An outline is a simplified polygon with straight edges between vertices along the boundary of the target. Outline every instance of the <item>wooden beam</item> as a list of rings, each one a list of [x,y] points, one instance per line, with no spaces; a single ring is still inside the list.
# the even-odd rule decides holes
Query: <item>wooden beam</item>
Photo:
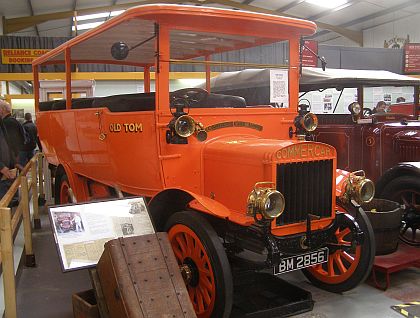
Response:
[[[95,80],[102,81],[125,80],[144,80],[144,76],[143,72],[74,72],[72,75],[72,80]],[[33,81],[33,73],[0,73],[0,81],[22,81],[22,80],[29,81]],[[170,72],[169,77],[171,80],[178,79],[205,79],[206,77],[205,72]],[[65,80],[65,73],[39,73],[40,80]],[[150,71],[150,79],[155,80],[155,73]],[[210,76],[217,76],[221,72],[212,72]]]
[[[255,12],[277,15],[302,19],[302,18],[293,15],[287,14],[282,12],[265,9],[259,7],[241,3],[230,0],[211,0],[212,3],[215,3],[233,7],[234,8]],[[359,44],[359,45],[363,45],[363,31],[355,31],[347,29],[343,27],[336,26],[320,22],[315,21],[318,27],[331,31],[332,31],[345,37]]]
[[[7,34],[20,31],[27,28],[31,27],[44,22],[63,19],[72,18],[74,15],[74,11],[62,11],[64,12],[59,12],[43,14],[38,15],[15,18],[5,19],[4,24],[4,34]],[[77,10],[77,15],[84,15],[98,13],[103,12],[120,10],[127,9],[131,7],[146,4],[151,4],[162,3],[162,0],[149,0],[145,1],[139,1],[121,4],[112,5],[104,6],[82,9]],[[174,4],[181,3],[184,1],[178,0],[166,0],[165,3],[170,3]]]

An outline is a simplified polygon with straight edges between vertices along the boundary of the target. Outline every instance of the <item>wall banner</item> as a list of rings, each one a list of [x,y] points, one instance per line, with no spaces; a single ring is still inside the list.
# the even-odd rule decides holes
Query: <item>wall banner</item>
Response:
[[[31,64],[34,59],[50,51],[50,49],[1,49],[1,54],[2,64]]]

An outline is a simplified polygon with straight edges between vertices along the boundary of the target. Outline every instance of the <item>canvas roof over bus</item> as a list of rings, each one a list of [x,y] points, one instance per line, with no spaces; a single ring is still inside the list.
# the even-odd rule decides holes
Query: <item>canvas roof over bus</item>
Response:
[[[64,61],[64,52],[66,48],[71,48],[71,58],[74,63],[99,63],[145,65],[150,65],[154,63],[155,55],[155,41],[150,41],[132,50],[125,61],[118,61],[112,58],[110,50],[113,43],[123,41],[131,47],[146,40],[154,35],[155,23],[168,25],[172,30],[170,34],[171,59],[187,59],[222,52],[276,42],[286,39],[291,36],[310,35],[316,31],[316,25],[309,21],[258,13],[192,6],[159,4],[134,7],[111,19],[100,26],[85,33],[65,43],[34,61],[34,65],[46,63],[59,63]]]
[[[365,70],[333,69],[328,68],[324,71],[319,68],[304,67],[302,71],[302,76],[300,79],[300,90],[303,91],[334,87],[356,87],[360,85],[367,86],[403,86],[420,85],[420,79],[415,78],[394,73],[387,71]],[[225,72],[211,79],[211,89],[216,92],[219,88],[225,91],[230,90],[247,88],[252,87],[265,87],[269,85],[269,69],[248,69],[243,71],[231,72]]]

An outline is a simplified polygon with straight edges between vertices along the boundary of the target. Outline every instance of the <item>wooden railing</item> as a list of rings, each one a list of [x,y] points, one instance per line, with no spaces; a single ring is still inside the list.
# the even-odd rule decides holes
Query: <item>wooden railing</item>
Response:
[[[0,201],[0,238],[1,242],[0,253],[0,260],[3,271],[4,296],[5,312],[4,314],[6,318],[14,318],[17,316],[16,295],[16,289],[13,246],[15,237],[22,219],[23,219],[24,242],[25,258],[25,265],[29,267],[35,266],[35,257],[32,244],[32,231],[30,209],[30,201],[32,201],[34,228],[40,228],[39,203],[44,200],[44,184],[43,161],[43,155],[38,153],[27,164],[13,183],[8,191]],[[10,208],[9,206],[20,187],[19,205],[15,208]]]

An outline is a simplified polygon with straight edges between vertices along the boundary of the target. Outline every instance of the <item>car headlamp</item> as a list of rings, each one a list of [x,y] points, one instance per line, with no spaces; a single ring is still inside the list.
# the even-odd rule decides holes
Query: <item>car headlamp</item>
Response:
[[[348,107],[348,109],[352,115],[357,116],[361,113],[362,108],[360,104],[356,102],[351,103]]]
[[[187,115],[182,115],[176,119],[174,126],[174,129],[177,135],[181,137],[185,137],[185,138],[190,136],[194,133],[196,129],[196,125],[194,120],[191,116]]]
[[[371,180],[366,178],[363,170],[350,173],[348,178],[345,183],[344,181],[342,194],[339,198],[345,202],[349,202],[352,198],[353,199],[360,204],[365,203],[369,203],[373,198],[375,194],[375,188],[374,184]]]
[[[301,120],[301,124],[304,129],[308,132],[312,132],[313,131],[317,128],[318,124],[318,119],[316,115],[312,113],[306,113]]]
[[[271,187],[265,187],[262,185],[269,184],[274,184],[271,182],[259,182],[255,184],[254,188],[251,192],[248,197],[248,205],[247,214],[251,216],[256,216],[256,214],[260,214],[266,219],[273,219],[279,216],[283,213],[285,206],[285,200],[283,195],[278,191]]]

